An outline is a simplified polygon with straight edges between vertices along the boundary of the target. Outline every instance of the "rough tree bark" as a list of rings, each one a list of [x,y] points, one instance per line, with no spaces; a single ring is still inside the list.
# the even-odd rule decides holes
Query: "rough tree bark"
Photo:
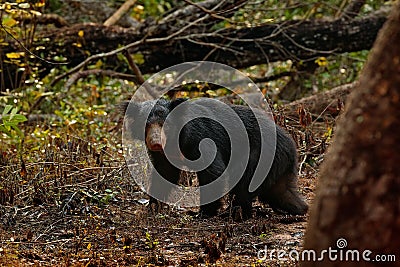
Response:
[[[350,95],[346,109],[337,126],[338,130],[321,171],[321,178],[315,201],[311,210],[311,216],[305,238],[305,249],[320,252],[326,248],[323,266],[369,266],[376,265],[377,261],[368,262],[362,259],[362,254],[365,250],[369,250],[373,253],[366,256],[372,260],[378,260],[374,257],[379,254],[390,254],[395,255],[397,262],[386,263],[382,266],[399,266],[400,228],[400,103],[400,3],[397,3],[385,25],[379,35],[366,66],[361,76],[358,87]],[[344,261],[346,255],[351,259],[350,250],[359,250],[360,261]],[[320,261],[306,261],[302,266],[322,266]],[[329,260],[329,248],[336,250],[343,248],[331,254],[339,258],[335,261]],[[343,255],[340,261],[340,251]]]

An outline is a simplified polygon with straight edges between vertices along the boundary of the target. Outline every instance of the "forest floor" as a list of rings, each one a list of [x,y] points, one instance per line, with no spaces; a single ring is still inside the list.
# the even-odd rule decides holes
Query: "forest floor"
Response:
[[[192,210],[164,208],[160,214],[154,214],[148,211],[148,197],[138,188],[127,169],[120,149],[97,149],[87,140],[66,134],[59,137],[44,139],[43,144],[44,149],[40,149],[27,161],[19,160],[15,151],[2,151],[0,161],[0,266],[297,266],[296,255],[301,252],[306,226],[307,216],[289,216],[275,213],[267,206],[255,202],[253,206],[253,218],[243,221],[235,221],[228,217],[217,217],[206,219],[199,219]],[[299,160],[301,168],[299,178],[299,187],[302,194],[310,205],[314,196],[319,163],[314,165],[306,163],[306,151],[299,151]],[[318,155],[308,156],[309,159],[317,159]],[[120,134],[114,142],[120,142]]]

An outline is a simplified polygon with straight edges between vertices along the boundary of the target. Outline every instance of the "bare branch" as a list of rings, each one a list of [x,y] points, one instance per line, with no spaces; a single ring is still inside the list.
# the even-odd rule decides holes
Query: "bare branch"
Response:
[[[274,75],[273,75],[265,77],[248,77],[255,83],[263,83],[276,80],[285,77],[290,76],[294,73],[290,71],[285,71]]]
[[[137,84],[139,84],[137,76],[121,73],[110,70],[95,69],[91,69],[89,70],[81,71],[74,74],[70,76],[70,77],[66,82],[64,86],[67,90],[68,89],[78,80],[82,78],[84,78],[90,75],[102,76],[106,76],[118,78],[135,82]]]
[[[204,8],[200,12],[197,6],[189,5],[180,10],[186,10],[190,7],[193,12],[183,19],[171,17],[171,21],[157,22],[137,28],[106,27],[101,25],[89,24],[79,24],[68,28],[64,28],[62,34],[58,31],[50,31],[39,36],[34,46],[45,46],[49,56],[56,54],[68,55],[68,63],[70,70],[58,76],[52,81],[51,87],[65,77],[83,69],[94,60],[103,59],[106,64],[115,64],[109,58],[128,49],[130,54],[138,53],[143,54],[144,62],[140,67],[140,71],[145,74],[150,73],[187,61],[209,60],[219,62],[237,68],[243,68],[259,64],[290,59],[294,60],[313,61],[318,57],[339,53],[365,50],[371,47],[378,31],[386,20],[386,12],[376,12],[348,21],[340,19],[331,21],[321,20],[294,20],[277,23],[267,23],[262,25],[250,27],[234,27],[214,29],[216,19],[213,14],[220,16],[231,7],[232,3],[244,3],[244,0],[207,0],[194,3]],[[51,67],[44,64],[40,64],[43,70],[41,74],[45,75]],[[4,48],[6,53],[13,51],[12,46],[8,46]],[[83,37],[78,36],[81,31],[85,33]],[[5,84],[12,83],[6,79]],[[83,46],[75,46],[79,42]],[[209,6],[203,5],[208,2]]]
[[[116,12],[103,23],[103,25],[108,26],[114,25],[131,7],[135,4],[136,0],[127,0]]]
[[[50,86],[53,86],[59,81],[63,78],[77,71],[81,68],[85,66],[90,62],[97,59],[109,57],[117,54],[129,49],[137,46],[144,43],[149,44],[163,42],[167,41],[179,35],[186,30],[191,27],[195,25],[206,18],[210,15],[205,16],[200,18],[189,24],[185,27],[178,31],[166,37],[158,38],[146,39],[145,40],[146,36],[142,39],[138,41],[131,43],[127,45],[106,53],[102,53],[91,56],[67,72],[58,76],[51,82]]]
[[[197,10],[200,8],[205,12],[209,14],[213,14],[215,15],[223,13],[226,15],[230,13],[245,4],[248,0],[236,0],[232,1],[222,0],[206,0],[201,2],[195,3],[189,2],[191,5],[185,7],[174,12],[163,18],[160,22],[160,24],[170,23],[171,21],[178,20],[182,20],[187,21],[186,17],[193,17],[193,14],[198,14]]]
[[[23,48],[27,53],[36,58],[40,60],[49,64],[58,65],[65,65],[66,63],[55,62],[49,61],[37,55],[32,52],[19,40],[15,37],[14,38],[13,34],[8,31],[4,25],[0,23],[0,26],[6,33],[8,35],[16,42],[17,42],[19,46]]]
[[[140,70],[134,61],[132,57],[128,51],[124,49],[123,53],[126,58],[127,58],[128,62],[129,65],[138,79],[140,85],[143,85],[147,92],[154,98],[158,98],[158,96],[154,90],[149,86],[145,82],[145,80]]]
[[[50,24],[54,24],[55,27],[59,28],[67,26],[69,26],[69,23],[62,17],[56,14],[43,14],[41,15],[31,15],[17,16],[16,15],[15,20],[20,21],[22,21],[26,23],[35,23],[47,25]]]
[[[219,15],[214,12],[210,10],[209,10],[201,5],[197,3],[195,3],[189,0],[182,0],[185,2],[191,5],[196,7],[202,11],[208,14],[212,17],[223,20],[228,20],[226,21],[233,22],[227,18],[224,17]]]
[[[352,19],[358,15],[363,5],[365,4],[366,0],[352,0],[350,3],[343,12],[340,17],[345,20],[347,20]]]

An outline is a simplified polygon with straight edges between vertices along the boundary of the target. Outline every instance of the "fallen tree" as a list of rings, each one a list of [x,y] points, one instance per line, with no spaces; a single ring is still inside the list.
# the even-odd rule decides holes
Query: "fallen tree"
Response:
[[[114,70],[126,72],[127,68],[125,62],[117,59],[116,54],[126,46],[131,54],[136,54],[143,59],[139,67],[144,74],[153,73],[170,66],[187,61],[204,60],[214,61],[226,64],[236,68],[243,68],[258,64],[289,59],[300,61],[314,60],[318,57],[348,52],[370,49],[380,28],[386,20],[387,10],[383,9],[363,17],[343,16],[335,20],[296,20],[277,23],[270,23],[258,26],[241,28],[234,27],[215,29],[215,24],[230,16],[237,8],[247,2],[243,0],[221,2],[213,0],[210,0],[187,6],[167,16],[158,22],[148,21],[135,28],[108,27],[98,24],[80,24],[39,32],[29,49],[31,51],[42,51],[44,61],[36,58],[34,63],[41,71],[42,76],[46,75],[55,66],[51,61],[55,55],[64,57],[66,64],[70,67],[75,66],[87,59],[89,55],[98,55],[95,59],[101,59],[113,66]],[[10,74],[3,76],[4,81],[3,90],[11,85],[13,81],[16,65],[5,63],[2,68]],[[9,45],[5,47],[3,53],[7,53],[24,50],[16,40],[9,39]]]
[[[357,83],[355,81],[354,83],[342,85],[332,89],[307,97],[291,102],[283,106],[283,110],[286,115],[293,116],[297,116],[297,111],[299,107],[303,107],[314,116],[316,117],[328,114],[335,117],[342,111],[345,101],[349,93],[356,87]]]
[[[130,53],[139,53],[143,55],[144,62],[140,67],[143,73],[151,73],[184,61],[207,60],[223,63],[236,68],[241,68],[280,60],[295,59],[305,60],[337,53],[349,52],[370,49],[380,28],[386,20],[386,15],[383,11],[369,16],[348,21],[339,19],[334,21],[291,21],[278,24],[269,24],[256,27],[239,29],[229,28],[218,31],[206,32],[208,31],[192,33],[192,27],[182,28],[180,32],[176,32],[174,27],[168,27],[164,23],[148,28],[145,32],[130,28],[108,27],[100,25],[86,24],[77,25],[41,35],[41,40],[51,40],[50,44],[46,41],[46,49],[67,56],[69,64],[73,65],[84,60],[88,54],[96,54],[111,51],[119,46],[135,43],[130,49]],[[84,31],[84,37],[80,39],[78,32]],[[73,45],[82,41],[82,47]]]

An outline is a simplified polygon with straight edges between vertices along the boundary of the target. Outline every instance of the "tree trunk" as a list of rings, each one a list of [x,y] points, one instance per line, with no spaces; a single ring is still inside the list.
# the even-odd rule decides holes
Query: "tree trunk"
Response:
[[[374,266],[379,258],[389,260],[390,255],[395,255],[397,262],[386,263],[382,266],[399,266],[400,258],[399,250],[400,244],[400,106],[400,3],[397,3],[384,27],[380,33],[356,89],[350,95],[345,111],[338,124],[338,130],[321,171],[321,179],[312,209],[305,240],[306,260],[311,250],[317,251],[317,258],[321,256],[321,251],[326,249],[323,266]],[[321,266],[321,261],[303,261],[303,266]],[[356,258],[358,252],[359,261],[350,261]],[[331,260],[334,255],[338,256],[336,260]],[[370,258],[370,263],[362,257]]]

